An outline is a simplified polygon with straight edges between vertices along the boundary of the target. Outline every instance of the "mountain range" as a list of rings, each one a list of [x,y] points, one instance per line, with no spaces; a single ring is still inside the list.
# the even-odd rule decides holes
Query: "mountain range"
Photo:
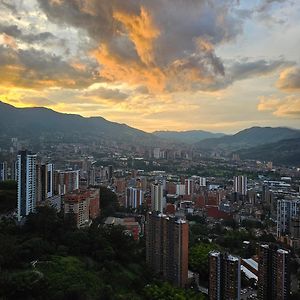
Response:
[[[249,159],[265,161],[272,161],[278,164],[285,165],[300,166],[300,137],[295,139],[291,139],[283,140],[276,142],[262,145],[250,148],[237,151],[241,159]]]
[[[298,152],[300,140],[300,130],[282,127],[254,127],[245,129],[233,135],[225,135],[221,133],[213,133],[201,130],[183,131],[157,131],[153,133],[148,133],[127,125],[109,121],[101,117],[90,117],[88,118],[73,114],[58,113],[50,109],[40,107],[32,108],[18,108],[0,101],[0,145],[2,146],[13,137],[17,137],[21,139],[27,139],[33,142],[42,139],[50,143],[57,142],[79,142],[90,143],[94,141],[104,141],[124,143],[130,145],[144,145],[152,147],[167,147],[171,144],[176,145],[189,145],[195,150],[204,153],[218,152],[229,155],[236,153],[240,154],[240,157],[246,159],[271,160],[275,162],[286,163],[291,164],[298,163],[300,156]]]
[[[212,138],[216,138],[224,136],[224,134],[222,133],[214,133],[206,131],[200,130],[192,130],[188,131],[157,131],[153,132],[153,134],[161,138],[167,139],[172,141],[181,142],[189,144],[194,144],[194,143],[205,139]]]
[[[236,151],[242,149],[246,149],[266,144],[275,143],[283,140],[300,138],[300,130],[283,127],[252,127],[243,130],[233,135],[227,135],[222,137],[206,139],[198,142],[195,145],[196,148],[200,150],[205,150],[218,151],[229,152]]]
[[[73,140],[78,141],[90,140],[92,138],[121,142],[143,144],[148,144],[150,145],[159,143],[159,138],[149,133],[131,127],[125,124],[121,124],[109,121],[101,117],[92,117],[86,118],[79,115],[71,114],[59,113],[47,108],[40,107],[30,108],[18,108],[0,101],[0,136],[15,137],[19,137],[25,139],[33,139],[42,136],[53,140],[54,137],[69,141]]]

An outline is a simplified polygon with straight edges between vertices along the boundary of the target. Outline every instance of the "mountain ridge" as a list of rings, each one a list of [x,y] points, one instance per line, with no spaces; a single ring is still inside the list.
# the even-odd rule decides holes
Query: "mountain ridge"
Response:
[[[159,142],[159,138],[151,134],[124,124],[109,121],[102,117],[84,117],[77,114],[67,114],[54,111],[54,110],[42,107],[24,108],[18,108],[6,103],[0,101],[0,135],[15,136],[17,137],[32,138],[45,134],[62,134],[65,136],[72,136],[89,135],[87,136],[107,139],[111,139],[122,142],[126,139],[131,142],[140,142],[140,144],[146,143]]]
[[[221,151],[230,152],[242,149],[249,148],[265,144],[274,143],[283,140],[296,138],[300,138],[300,130],[286,127],[265,127],[256,126],[244,129],[232,135],[227,135],[222,137],[216,138],[212,138],[203,140],[195,144],[195,147],[200,150],[215,151]]]
[[[266,161],[271,161],[278,164],[289,165],[300,165],[300,138],[292,139],[282,140],[278,142],[256,146],[251,148],[245,149],[240,150],[236,152],[240,157],[242,159],[248,159]]]
[[[227,154],[238,151],[243,149],[247,149],[266,144],[275,143],[283,140],[300,138],[300,130],[286,127],[261,127],[257,126],[244,129],[232,135],[224,135],[221,133],[213,133],[202,130],[178,131],[157,131],[153,133],[148,133],[124,124],[109,121],[100,116],[92,117],[86,117],[76,114],[61,113],[44,107],[24,108],[18,108],[4,102],[0,102],[0,137],[3,144],[13,137],[17,137],[34,142],[44,136],[44,141],[57,142],[82,142],[87,143],[96,140],[125,143],[131,145],[143,145],[152,147],[174,145],[180,142],[191,146],[192,148],[201,152],[214,152],[218,151]],[[220,137],[207,138],[199,141],[200,136],[207,135],[223,135]],[[182,135],[181,140],[177,139],[166,138],[165,135]]]
[[[171,140],[188,143],[188,144],[192,144],[199,141],[209,138],[215,138],[220,137],[226,135],[223,133],[215,133],[203,130],[196,130],[178,131],[160,130],[162,131],[157,131],[151,132],[155,135],[159,137]]]

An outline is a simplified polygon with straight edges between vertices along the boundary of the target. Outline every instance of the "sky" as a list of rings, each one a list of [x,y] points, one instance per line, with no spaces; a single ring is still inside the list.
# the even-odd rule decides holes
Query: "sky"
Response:
[[[157,130],[187,130],[200,129],[216,132],[233,133],[250,126],[283,126],[300,128],[300,1],[294,0],[108,0],[0,0],[0,100],[18,107],[42,106],[61,112],[79,114],[86,117],[101,116],[111,121],[122,123],[150,132]]]

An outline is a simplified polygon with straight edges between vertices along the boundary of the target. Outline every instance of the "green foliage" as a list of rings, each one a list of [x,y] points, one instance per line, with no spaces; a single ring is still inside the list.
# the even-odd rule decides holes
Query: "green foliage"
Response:
[[[192,271],[200,273],[199,274],[199,278],[206,281],[208,277],[208,256],[210,251],[217,250],[221,248],[217,245],[212,243],[199,243],[191,248],[189,254],[189,266]]]
[[[207,239],[207,238],[209,231],[206,225],[205,224],[197,223],[193,224],[191,221],[189,228],[189,241],[190,247],[192,247],[200,241],[208,240]]]
[[[278,164],[282,164],[294,166],[300,164],[300,158],[299,160],[300,154],[300,140],[299,136],[295,139],[288,139],[282,140],[278,142],[270,143],[253,147],[239,151],[239,154],[242,159],[257,159],[267,161],[272,161]]]
[[[36,270],[27,270],[23,271],[19,271],[10,273],[3,272],[0,276],[0,298],[3,297],[3,299],[12,299],[16,300],[20,299],[24,300],[29,299],[46,299],[47,296],[46,291],[47,286],[44,277],[44,275]]]
[[[241,222],[241,226],[246,228],[248,230],[252,229],[257,228],[261,229],[265,227],[264,226],[262,223],[263,222],[251,220],[244,220]]]
[[[1,181],[0,184],[0,190],[16,190],[17,188],[17,182],[13,180],[8,180],[4,181]]]
[[[17,207],[17,186],[15,181],[10,180],[6,181],[0,182],[0,213],[6,213],[15,210]]]
[[[218,237],[216,241],[216,242],[224,248],[225,248],[231,253],[239,255],[242,255],[243,247],[243,241],[248,240],[255,240],[255,238],[252,234],[252,233],[246,230],[229,230],[231,231],[226,231],[223,235]]]
[[[44,276],[48,287],[49,295],[48,299],[60,299],[71,298],[71,294],[75,298],[97,299],[97,296],[100,294],[103,287],[96,272],[87,268],[83,262],[78,258],[69,256],[67,257],[53,256],[49,260],[38,263],[36,267]]]
[[[90,227],[85,229],[77,229],[72,222],[66,222],[63,215],[59,215],[51,208],[43,207],[38,209],[36,214],[29,215],[24,226],[18,227],[11,219],[1,219],[0,224],[0,267],[1,271],[0,282],[0,299],[79,299],[143,299],[143,290],[146,284],[151,283],[153,279],[144,262],[144,243],[135,241],[129,236],[124,234],[122,227],[104,227],[99,224],[94,224]]]
[[[198,293],[198,294],[190,290],[186,290],[175,288],[169,284],[168,283],[164,283],[162,284],[157,284],[147,285],[144,290],[144,299],[149,300],[202,300],[206,298],[202,295]]]
[[[237,229],[238,227],[238,226],[237,222],[233,219],[229,219],[227,220],[223,220],[222,223],[223,226],[231,227],[233,229]]]
[[[112,215],[118,210],[119,206],[117,195],[114,192],[107,188],[103,186],[101,186],[100,189],[100,199],[101,213],[102,217],[106,217]]]

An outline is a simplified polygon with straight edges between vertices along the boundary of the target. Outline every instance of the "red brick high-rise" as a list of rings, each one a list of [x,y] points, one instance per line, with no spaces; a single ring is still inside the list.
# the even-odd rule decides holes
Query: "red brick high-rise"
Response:
[[[289,299],[290,293],[290,255],[289,251],[281,249],[276,245],[270,244],[264,244],[260,246],[258,268],[258,299],[262,300],[269,299],[284,300]]]
[[[149,266],[158,274],[176,286],[183,287],[187,284],[188,274],[188,222],[180,218],[168,216],[155,212],[147,214],[146,231],[146,260]]]
[[[212,251],[209,255],[209,300],[226,300],[230,299],[239,300],[241,292],[241,273],[240,258],[226,253],[222,253],[218,251]]]
[[[87,190],[78,190],[72,193],[70,193],[64,196],[64,211],[65,215],[72,214],[74,215],[76,222],[78,228],[90,225],[91,221],[92,220],[99,216],[100,212],[100,208],[99,189],[91,189]]]

